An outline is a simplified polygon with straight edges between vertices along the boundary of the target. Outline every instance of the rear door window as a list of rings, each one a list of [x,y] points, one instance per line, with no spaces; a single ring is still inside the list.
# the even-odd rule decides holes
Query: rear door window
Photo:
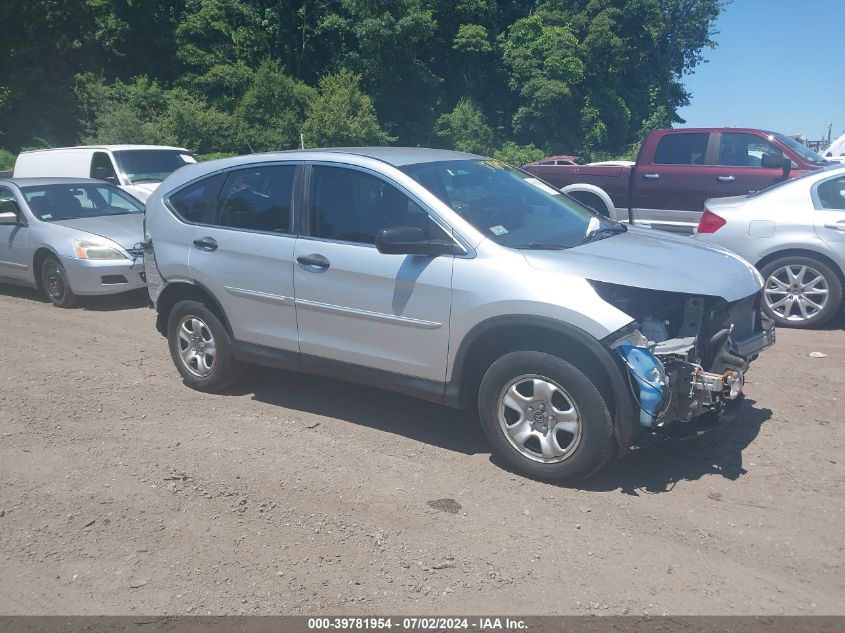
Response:
[[[817,187],[816,192],[822,208],[826,209],[845,210],[845,176],[836,178],[820,183]]]
[[[710,135],[706,133],[674,133],[665,135],[659,140],[654,157],[654,164],[677,165],[705,165],[707,150]]]
[[[292,228],[292,203],[296,165],[273,165],[254,167],[232,171],[227,175],[212,224],[222,227],[279,233],[290,233]]]

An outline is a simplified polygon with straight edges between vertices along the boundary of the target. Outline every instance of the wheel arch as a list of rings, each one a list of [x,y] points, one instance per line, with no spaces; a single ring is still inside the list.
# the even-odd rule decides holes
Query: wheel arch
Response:
[[[41,246],[34,251],[33,260],[32,272],[35,285],[40,290],[44,290],[42,279],[41,268],[45,260],[49,257],[53,257],[60,261],[60,258],[54,250],[45,246]]]
[[[156,303],[157,316],[156,323],[156,328],[163,336],[167,336],[167,325],[172,309],[179,301],[191,299],[201,302],[220,319],[230,336],[233,334],[230,322],[222,306],[210,291],[201,284],[193,280],[183,280],[168,283],[158,296]]]
[[[573,197],[580,202],[584,202],[574,195],[580,193],[589,194],[598,198],[605,207],[604,215],[613,219],[615,206],[609,194],[598,186],[587,183],[575,183],[562,188],[561,191]],[[595,209],[601,214],[601,209]]]
[[[572,363],[592,381],[605,399],[614,421],[614,433],[620,446],[624,450],[633,445],[636,436],[641,430],[637,422],[622,368],[609,350],[599,341],[580,328],[548,318],[530,315],[506,315],[489,319],[473,327],[462,342],[455,356],[450,381],[446,386],[446,401],[461,407],[469,406],[476,397],[484,372],[498,358],[511,351],[528,350],[550,353]]]
[[[759,272],[767,265],[772,262],[783,257],[794,256],[804,257],[817,260],[831,268],[838,278],[841,284],[845,289],[845,273],[839,263],[828,256],[824,254],[814,250],[803,248],[784,248],[786,249],[776,250],[767,254],[754,264]]]

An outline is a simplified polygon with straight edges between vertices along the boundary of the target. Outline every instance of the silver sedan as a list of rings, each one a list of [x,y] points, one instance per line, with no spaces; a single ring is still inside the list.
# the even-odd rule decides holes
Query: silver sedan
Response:
[[[60,307],[71,307],[80,295],[112,294],[143,287],[145,282],[142,252],[144,208],[140,202],[111,184],[96,180],[60,178],[21,178],[0,180],[0,281],[41,288],[51,302]]]
[[[845,276],[845,167],[838,164],[742,197],[708,199],[695,238],[720,245],[742,256],[757,267],[764,279],[763,308],[781,327],[810,327],[819,326],[831,319],[841,309]]]

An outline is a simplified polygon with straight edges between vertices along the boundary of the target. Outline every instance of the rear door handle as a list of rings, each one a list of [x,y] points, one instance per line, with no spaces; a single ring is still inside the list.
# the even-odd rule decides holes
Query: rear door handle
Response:
[[[660,174],[658,173],[646,173],[642,174],[643,178],[648,179],[655,180],[660,178]]]
[[[213,252],[218,248],[218,244],[216,240],[210,237],[205,237],[193,241],[194,247],[200,250],[208,252]]]
[[[317,254],[309,254],[309,255],[297,257],[297,262],[308,270],[315,272],[324,271],[330,267],[330,263],[328,259],[321,255]]]
[[[719,176],[717,177],[719,181],[724,182],[731,182],[735,181],[735,177],[731,175],[722,175],[724,176]]]
[[[830,223],[824,224],[825,228],[831,229],[840,232],[845,232],[845,222],[838,223]]]

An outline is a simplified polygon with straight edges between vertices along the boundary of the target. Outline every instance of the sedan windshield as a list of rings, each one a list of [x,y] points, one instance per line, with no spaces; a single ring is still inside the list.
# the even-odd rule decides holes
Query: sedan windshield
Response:
[[[423,163],[405,166],[401,169],[430,191],[486,236],[497,243],[512,248],[550,250],[574,247],[594,238],[605,237],[625,230],[624,226],[603,218],[571,198],[527,173],[509,167],[499,161],[478,159]]]
[[[193,156],[185,152],[177,150],[122,150],[113,152],[119,167],[131,184],[161,182],[170,174],[177,169],[187,164],[196,162]]]
[[[21,190],[32,212],[38,219],[49,222],[103,216],[143,213],[144,209],[142,204],[118,188],[108,184],[78,184],[72,183],[22,187]]]

